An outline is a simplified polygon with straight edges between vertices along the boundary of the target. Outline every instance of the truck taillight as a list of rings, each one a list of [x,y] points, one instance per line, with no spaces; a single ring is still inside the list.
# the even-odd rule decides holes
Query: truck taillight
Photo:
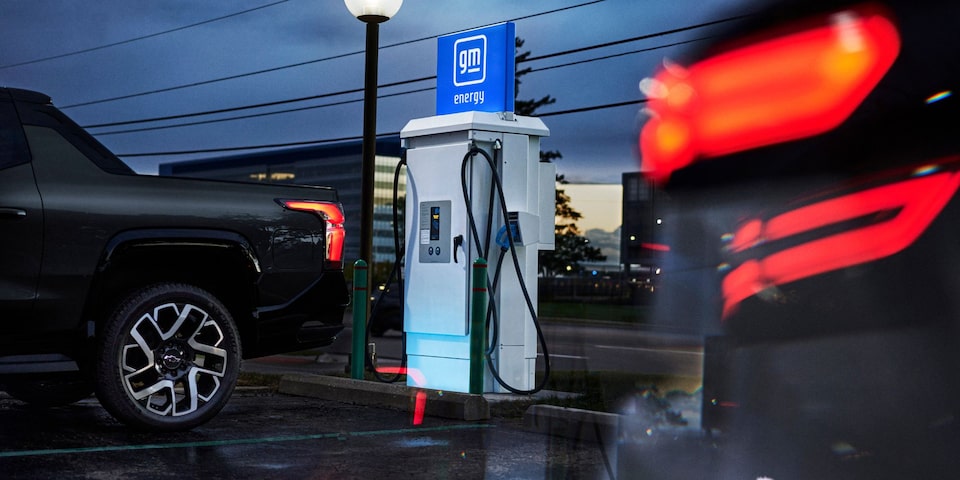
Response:
[[[673,172],[700,158],[708,158],[807,137],[828,131],[845,121],[874,88],[892,65],[900,50],[900,39],[897,29],[883,9],[867,5],[861,5],[766,34],[740,46],[706,59],[687,68],[670,66],[644,82],[651,119],[642,130],[639,141],[644,173],[653,179],[664,180]]]
[[[286,209],[315,213],[326,221],[325,266],[332,269],[343,269],[343,251],[345,235],[345,230],[343,225],[344,219],[342,208],[339,204],[331,202],[298,200],[277,200]]]

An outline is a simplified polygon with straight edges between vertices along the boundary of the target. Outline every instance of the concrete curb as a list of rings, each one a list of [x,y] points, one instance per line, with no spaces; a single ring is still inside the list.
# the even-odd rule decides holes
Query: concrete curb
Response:
[[[503,394],[490,394],[490,400],[484,396],[417,388],[399,384],[392,384],[325,375],[309,374],[286,374],[281,377],[278,393],[308,397],[359,405],[414,412],[417,394],[421,392],[426,396],[424,415],[468,421],[487,420],[491,418],[490,402],[506,401]],[[621,423],[621,415],[547,405],[538,404],[528,407],[523,416],[523,428],[529,432],[599,443],[606,443],[617,437]],[[557,392],[545,392],[544,395],[556,395]]]
[[[583,440],[602,444],[608,443],[618,435],[620,424],[620,415],[579,409],[561,407],[550,405],[532,405],[525,412],[523,418],[523,426],[525,430],[542,434],[572,439]]]
[[[418,392],[423,392],[426,396],[424,415],[470,421],[490,419],[490,410],[488,402],[482,396],[453,392],[441,392],[434,390],[422,389],[396,384],[391,384],[331,376],[303,374],[282,375],[278,389],[279,393],[317,398],[358,405],[381,407],[413,412]]]

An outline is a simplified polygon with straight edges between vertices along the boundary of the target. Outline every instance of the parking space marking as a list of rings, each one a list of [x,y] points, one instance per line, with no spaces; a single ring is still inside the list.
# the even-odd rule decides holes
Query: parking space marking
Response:
[[[361,437],[412,434],[493,428],[494,424],[468,424],[433,427],[405,428],[369,431],[341,432],[317,434],[228,440],[218,440],[162,444],[122,445],[95,447],[86,447],[16,451],[0,451],[0,458],[71,454],[97,453],[139,450],[229,446],[240,445],[330,439],[338,439],[345,440],[351,437]]]
[[[588,360],[589,358],[585,356],[569,355],[551,353],[550,356],[552,358],[577,359],[575,360]],[[538,351],[538,357],[543,357],[543,353]]]

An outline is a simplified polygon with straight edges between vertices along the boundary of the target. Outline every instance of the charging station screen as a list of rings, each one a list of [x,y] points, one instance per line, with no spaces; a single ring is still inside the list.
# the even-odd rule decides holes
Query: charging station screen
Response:
[[[441,224],[440,207],[431,207],[430,237],[430,241],[435,241],[440,239],[440,226]]]

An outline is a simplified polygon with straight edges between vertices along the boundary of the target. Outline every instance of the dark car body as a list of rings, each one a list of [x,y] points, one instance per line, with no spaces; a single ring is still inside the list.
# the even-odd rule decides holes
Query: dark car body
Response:
[[[179,282],[204,289],[226,306],[240,335],[244,359],[329,344],[342,328],[343,309],[349,300],[342,269],[342,215],[336,191],[328,188],[261,185],[137,175],[56,108],[44,94],[14,89],[0,89],[0,336],[0,375],[87,370],[96,356],[94,345],[106,321],[121,299],[140,288],[163,282]]]
[[[960,97],[960,7],[954,2],[890,1],[756,2],[756,9],[706,47],[664,69],[650,89],[668,87],[649,103],[653,114],[640,139],[645,172],[670,197],[662,240],[671,246],[658,312],[668,318],[694,318],[707,335],[704,370],[703,428],[741,439],[741,464],[717,475],[722,479],[751,462],[771,478],[919,478],[925,473],[956,472],[955,449],[960,443],[960,301],[960,247]],[[691,91],[667,93],[678,85]]]

